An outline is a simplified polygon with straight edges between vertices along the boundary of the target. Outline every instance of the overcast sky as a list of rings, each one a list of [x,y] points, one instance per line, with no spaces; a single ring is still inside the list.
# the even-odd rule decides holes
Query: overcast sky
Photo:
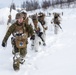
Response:
[[[0,7],[9,7],[12,2],[13,1],[15,4],[19,5],[24,1],[26,0],[1,0],[0,1]]]
[[[18,6],[20,6],[21,5],[23,1],[27,1],[25,0],[0,0],[0,8],[3,7],[9,7],[12,2],[12,1]],[[30,1],[32,0],[27,0],[29,1]],[[38,1],[40,1],[38,0],[36,0]],[[41,1],[43,0],[40,0]]]

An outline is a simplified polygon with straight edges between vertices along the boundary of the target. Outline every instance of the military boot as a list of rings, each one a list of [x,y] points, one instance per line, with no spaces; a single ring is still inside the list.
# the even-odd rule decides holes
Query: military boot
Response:
[[[43,46],[46,46],[46,44],[47,43],[43,42]]]
[[[20,69],[20,62],[19,64],[20,60],[20,57],[16,55],[13,57],[13,68],[15,71]]]
[[[41,45],[41,42],[39,40],[39,45]]]
[[[25,60],[24,58],[20,57],[20,61],[19,62],[20,64],[24,64]]]

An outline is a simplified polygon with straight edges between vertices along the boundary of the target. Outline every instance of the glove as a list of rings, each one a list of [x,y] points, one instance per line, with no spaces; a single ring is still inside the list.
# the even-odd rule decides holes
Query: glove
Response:
[[[3,42],[2,41],[2,46],[5,47],[7,45]]]
[[[37,36],[41,37],[43,33],[44,32],[39,32],[39,35]]]
[[[47,27],[43,28],[46,30],[47,30]]]
[[[32,35],[30,39],[30,40],[34,40],[35,39],[35,35]]]
[[[40,31],[36,31],[36,34],[39,35]]]

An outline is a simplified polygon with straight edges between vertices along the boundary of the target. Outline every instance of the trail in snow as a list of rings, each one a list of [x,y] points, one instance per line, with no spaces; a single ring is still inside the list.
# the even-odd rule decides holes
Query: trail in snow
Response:
[[[75,59],[75,58],[73,58],[73,56],[75,56],[75,52],[74,52],[74,49],[76,49],[75,46],[76,45],[76,33],[75,32],[76,32],[76,26],[75,26],[76,22],[75,19],[76,19],[75,14],[74,12],[72,12],[73,9],[72,10],[68,10],[68,13],[67,10],[65,10],[63,9],[64,12],[64,16],[62,17],[62,23],[61,25],[63,29],[63,32],[60,30],[60,33],[58,35],[54,35],[54,33],[53,33],[53,25],[50,24],[50,22],[48,24],[49,29],[48,29],[46,34],[48,35],[46,37],[47,40],[46,40],[46,46],[45,47],[41,45],[40,47],[42,48],[40,48],[39,52],[35,52],[33,50],[31,50],[31,48],[30,48],[30,42],[29,41],[28,48],[27,48],[28,53],[27,54],[25,58],[25,63],[23,65],[21,65],[21,67],[20,67],[20,71],[16,72],[13,70],[13,68],[12,68],[12,62],[14,61],[12,59],[13,58],[13,55],[12,55],[12,46],[11,46],[11,43],[10,43],[11,39],[9,38],[8,42],[7,42],[7,47],[6,48],[4,48],[2,46],[0,46],[0,64],[2,64],[0,66],[1,69],[0,69],[0,73],[1,75],[4,75],[6,74],[9,75],[10,73],[11,75],[33,75],[34,72],[34,75],[35,75],[35,72],[38,72],[39,73],[41,71],[41,72],[44,71],[44,72],[41,74],[44,75],[44,73],[45,73],[45,75],[47,75],[47,74],[46,74],[47,72],[45,73],[45,71],[46,69],[45,70],[42,70],[43,68],[40,69],[41,65],[43,65],[42,63],[39,63],[39,62],[44,62],[44,63],[47,63],[47,65],[44,65],[44,68],[46,66],[46,68],[48,69],[48,64],[51,63],[49,66],[49,69],[50,69],[48,72],[48,75],[51,75],[52,72],[52,75],[60,75],[60,74],[57,74],[58,72],[61,73],[60,71],[64,71],[64,72],[67,72],[65,71],[65,67],[63,67],[64,65],[62,65],[62,64],[65,64],[65,62],[62,63],[60,63],[62,59],[58,60],[58,58],[61,58],[64,57],[64,55],[66,55],[66,52],[68,57],[70,57],[69,59],[67,58],[67,60],[66,60],[66,56],[65,56],[65,58],[63,58],[63,60],[66,60],[66,61],[69,60],[68,62],[70,62],[69,65],[71,65],[72,68],[72,65],[70,63],[72,63],[73,60],[75,64],[75,61],[73,59]],[[6,25],[0,25],[0,26],[2,29],[0,29],[0,32],[1,32],[0,35],[2,36],[0,38],[1,39],[0,41],[0,45],[2,43],[2,40],[6,32],[6,27],[7,27]],[[59,52],[58,55],[59,55],[60,52],[61,52],[61,54],[63,54],[63,56],[61,57],[60,56],[57,56],[58,58],[55,57],[54,55],[54,52],[56,54],[56,52]],[[46,62],[46,60],[43,60],[43,61],[38,61],[38,60],[42,60],[43,58],[45,58],[49,60],[48,63]],[[47,17],[48,20],[51,20],[51,18],[50,17]],[[74,47],[72,52],[70,48]],[[69,59],[72,58],[72,61],[69,60]],[[57,63],[55,63],[55,60],[56,60]],[[60,70],[60,68],[64,70]],[[71,14],[71,15],[68,15],[68,14]],[[50,68],[50,65],[51,65],[51,68]],[[59,68],[56,67],[59,66]],[[50,70],[51,70],[51,73],[50,73]],[[71,75],[74,75],[74,74],[71,74]],[[53,61],[54,58],[55,60]],[[75,69],[72,70],[74,71]],[[32,70],[33,72],[30,71]],[[69,48],[69,50],[67,50]],[[70,54],[68,54],[69,52]],[[48,58],[46,58],[47,56]],[[74,66],[76,65],[74,64]],[[67,65],[65,65],[66,67]],[[63,68],[61,68],[62,66]],[[36,75],[38,75],[37,73]],[[74,13],[74,14],[71,13]],[[53,74],[56,73],[56,74]],[[60,11],[58,10],[58,11]],[[72,15],[74,15],[72,16]],[[68,20],[68,19],[70,19]],[[64,51],[66,51],[64,52]],[[51,61],[50,60],[51,59]],[[59,65],[59,64],[61,64]],[[61,67],[60,66],[61,65]],[[74,67],[74,68],[76,68]],[[75,11],[75,10],[74,11]],[[30,41],[30,40],[29,40]],[[73,53],[74,52],[74,53]],[[63,53],[64,53],[64,54]],[[71,54],[71,55],[70,54]],[[73,55],[72,55],[73,54]],[[72,56],[72,57],[71,57]],[[40,59],[41,58],[41,59]],[[55,59],[56,58],[56,59]],[[58,61],[57,61],[58,60]],[[58,62],[59,61],[59,62]],[[38,62],[38,63],[37,62]],[[54,64],[53,64],[54,63]],[[40,66],[39,65],[40,65]],[[53,65],[53,66],[52,66]],[[53,68],[52,68],[53,67]],[[70,67],[69,67],[70,68]],[[69,70],[68,70],[69,71]],[[69,72],[70,73],[70,72]],[[75,73],[75,72],[74,72]],[[50,74],[49,73],[50,73]],[[62,75],[62,74],[61,74]],[[65,74],[64,74],[65,75]],[[68,74],[67,74],[68,75]]]
[[[10,42],[11,41],[9,37],[9,39],[7,43],[7,47],[6,48],[3,48],[1,47],[1,50],[3,50],[1,51],[2,55],[1,55],[3,59],[1,60],[1,63],[5,62],[5,64],[0,67],[2,68],[2,71],[4,70],[6,74],[7,73],[8,74],[10,69],[10,73],[13,72],[14,75],[16,74],[16,75],[19,75],[22,74],[22,73],[28,75],[29,72],[32,67],[32,69],[37,69],[37,67],[34,65],[34,63],[37,60],[38,57],[42,56],[42,55],[47,55],[47,54],[53,53],[51,52],[52,50],[49,49],[52,49],[53,44],[56,43],[57,38],[58,39],[58,37],[57,37],[58,35],[57,36],[53,34],[51,36],[46,37],[46,39],[48,39],[46,42],[47,44],[46,46],[40,46],[41,48],[40,49],[42,49],[39,52],[34,52],[34,51],[30,50],[30,47],[29,47],[30,45],[28,44],[28,48],[27,51],[29,52],[27,53],[25,60],[26,61],[24,65],[21,65],[21,68],[20,71],[16,73],[14,71],[12,67],[12,62],[14,61],[12,59],[13,58],[12,52],[11,51],[12,51],[11,43]],[[1,74],[5,74],[3,72],[1,72]],[[47,32],[48,35],[51,33]],[[47,38],[50,37],[50,39]],[[4,37],[3,35],[2,37]],[[50,42],[48,43],[48,41]],[[6,27],[5,28],[6,29]],[[5,66],[3,67],[3,66]],[[6,30],[5,31],[6,31]],[[2,52],[3,52],[3,53]],[[8,55],[8,56],[7,55]],[[7,56],[7,57],[6,56]],[[9,59],[8,58],[9,58]],[[8,60],[7,59],[8,59]],[[7,60],[7,61],[6,60]]]

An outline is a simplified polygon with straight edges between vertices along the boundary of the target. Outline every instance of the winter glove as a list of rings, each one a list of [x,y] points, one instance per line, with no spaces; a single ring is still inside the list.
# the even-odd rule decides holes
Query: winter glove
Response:
[[[49,28],[46,27],[43,29],[47,30]]]
[[[40,32],[41,31],[35,31],[38,36]]]
[[[7,45],[3,42],[2,41],[2,46],[5,47]]]
[[[30,40],[34,40],[35,39],[35,35],[32,35],[30,39]]]
[[[44,32],[39,32],[39,35],[37,36],[41,37],[43,33]]]

